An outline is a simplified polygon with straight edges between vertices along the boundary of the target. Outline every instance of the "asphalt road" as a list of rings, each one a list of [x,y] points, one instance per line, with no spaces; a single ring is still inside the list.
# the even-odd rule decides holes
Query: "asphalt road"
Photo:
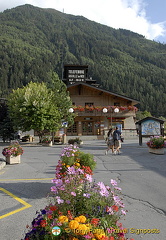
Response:
[[[145,144],[140,147],[137,140],[135,141],[127,140],[122,144],[121,155],[112,156],[111,153],[104,155],[106,144],[102,139],[97,141],[85,141],[81,150],[93,154],[97,162],[97,166],[94,177],[97,181],[103,181],[108,185],[111,178],[117,180],[122,190],[125,206],[128,211],[122,222],[128,231],[127,236],[136,240],[166,240],[166,230],[166,148],[165,155],[157,155],[149,153]],[[64,146],[60,145],[55,145],[51,147],[34,146],[27,144],[23,146],[25,152],[21,157],[21,163],[14,165],[6,165],[0,172],[0,240],[21,240],[24,236],[26,229],[26,225],[31,223],[37,210],[44,208],[48,203],[47,196],[52,185],[51,180],[55,175],[55,166],[57,165],[61,151]],[[4,148],[0,145],[0,152]],[[0,158],[4,158],[1,154]]]

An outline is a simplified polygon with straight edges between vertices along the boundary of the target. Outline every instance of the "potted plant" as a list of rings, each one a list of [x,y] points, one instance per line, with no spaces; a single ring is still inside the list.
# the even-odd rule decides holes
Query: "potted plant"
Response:
[[[49,136],[44,136],[41,141],[42,145],[47,146],[52,146],[52,138]]]
[[[150,153],[159,154],[164,154],[164,146],[165,148],[164,137],[162,136],[153,136],[155,137],[150,137],[150,139],[147,143],[148,148],[149,146],[149,151]]]
[[[28,142],[30,138],[30,135],[27,135],[23,136],[21,140],[23,141],[21,142]]]
[[[83,143],[83,142],[80,138],[76,137],[78,138],[70,139],[68,140],[68,144],[70,144],[74,145],[75,144],[80,147]]]
[[[15,142],[10,145],[11,146],[6,147],[2,150],[2,154],[6,157],[6,163],[11,164],[21,163],[20,162],[20,157],[23,153],[23,149],[22,148],[18,142]]]

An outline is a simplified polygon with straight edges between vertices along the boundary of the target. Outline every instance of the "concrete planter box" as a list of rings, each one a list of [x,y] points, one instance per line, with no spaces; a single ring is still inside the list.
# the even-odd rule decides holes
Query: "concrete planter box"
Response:
[[[42,146],[52,146],[52,141],[49,143],[42,143]]]
[[[9,164],[17,164],[21,162],[21,158],[19,154],[19,156],[14,157],[16,156],[7,156],[6,159],[6,163]]]
[[[159,149],[153,148],[149,148],[149,153],[158,154],[159,155],[163,155],[164,153],[164,148],[157,148]]]

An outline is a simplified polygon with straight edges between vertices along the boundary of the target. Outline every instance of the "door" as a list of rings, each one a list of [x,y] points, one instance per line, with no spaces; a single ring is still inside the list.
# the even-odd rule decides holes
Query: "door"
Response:
[[[82,122],[82,135],[93,135],[93,122]]]
[[[72,126],[67,129],[67,135],[70,136],[77,136],[77,122],[75,122]]]

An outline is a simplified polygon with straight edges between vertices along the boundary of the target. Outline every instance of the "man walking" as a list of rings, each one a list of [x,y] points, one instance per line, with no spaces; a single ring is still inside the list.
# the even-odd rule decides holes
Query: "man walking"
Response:
[[[119,149],[121,145],[121,133],[118,129],[118,127],[116,127],[115,131],[113,132],[113,136],[115,151],[115,155],[116,153],[120,154],[120,149]]]

